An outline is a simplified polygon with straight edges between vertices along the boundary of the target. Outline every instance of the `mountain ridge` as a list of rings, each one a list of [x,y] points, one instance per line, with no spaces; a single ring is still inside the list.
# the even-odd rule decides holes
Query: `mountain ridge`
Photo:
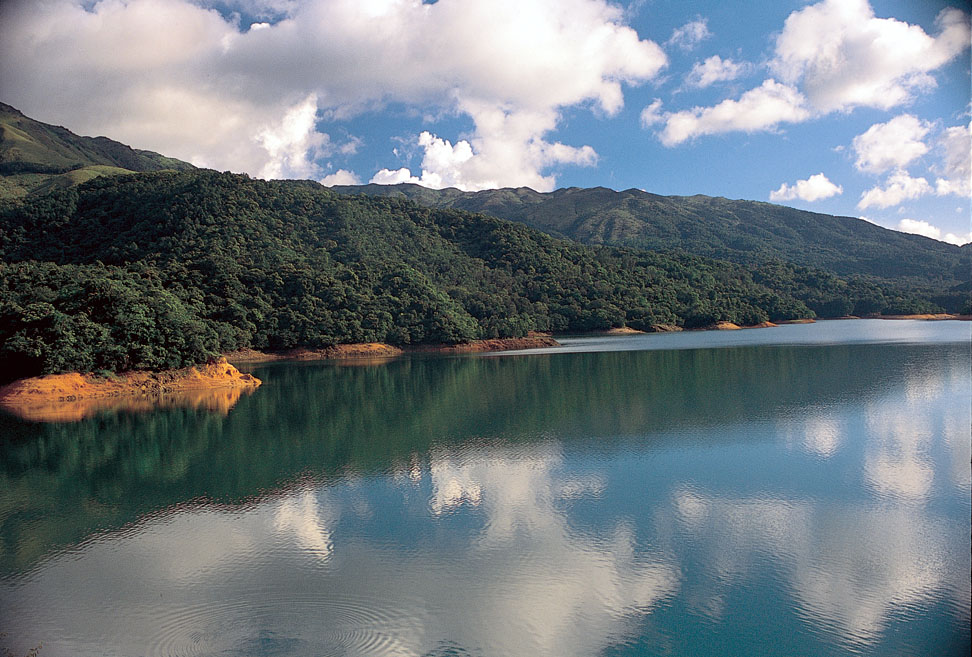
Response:
[[[65,127],[45,123],[32,119],[10,105],[0,102],[0,198],[22,198],[31,194],[44,193],[58,187],[69,187],[99,176],[168,170],[186,170],[196,168],[189,163],[148,150],[136,149],[104,136],[91,137],[77,135]]]
[[[408,183],[387,186],[374,184],[331,187],[336,193],[403,197],[434,207],[461,209],[521,222],[552,235],[588,244],[631,247],[659,251],[684,250],[693,254],[747,264],[779,259],[799,265],[821,268],[839,275],[862,274],[919,283],[952,286],[968,282],[972,269],[972,249],[887,229],[857,218],[822,214],[760,201],[737,200],[702,195],[684,196],[664,196],[636,189],[617,191],[602,187],[587,188],[569,187],[541,193],[525,187],[466,192],[453,188],[435,190]]]

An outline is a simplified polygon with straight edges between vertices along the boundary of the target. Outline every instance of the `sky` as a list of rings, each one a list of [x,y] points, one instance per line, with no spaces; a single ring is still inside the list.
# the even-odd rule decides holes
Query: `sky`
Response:
[[[542,192],[564,187],[636,188],[663,195],[705,195],[773,202],[818,212],[863,218],[876,224],[957,244],[972,241],[970,218],[971,101],[969,0],[625,0],[3,0],[0,4],[0,99],[34,118],[86,135],[102,135],[204,166],[264,178],[306,178],[332,184],[409,182],[468,190],[526,186]]]

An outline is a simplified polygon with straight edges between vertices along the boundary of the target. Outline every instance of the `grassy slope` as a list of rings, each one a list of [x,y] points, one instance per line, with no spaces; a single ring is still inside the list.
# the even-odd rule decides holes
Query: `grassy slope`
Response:
[[[98,176],[169,169],[192,169],[190,164],[149,151],[135,149],[105,137],[81,137],[62,127],[46,124],[27,117],[11,106],[0,102],[0,198],[19,198],[32,194],[44,193],[54,188],[76,185]]]

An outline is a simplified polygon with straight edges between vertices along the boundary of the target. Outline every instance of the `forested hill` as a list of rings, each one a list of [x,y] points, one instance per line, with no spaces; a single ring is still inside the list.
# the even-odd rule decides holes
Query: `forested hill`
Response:
[[[863,274],[944,288],[964,284],[968,287],[972,270],[972,251],[920,236],[891,231],[859,219],[814,213],[768,203],[701,196],[661,196],[634,189],[619,192],[604,188],[569,188],[543,194],[524,188],[462,192],[455,189],[433,190],[411,184],[388,185],[334,186],[336,193],[405,197],[432,207],[445,207],[485,213],[526,224],[556,236],[565,237],[589,244],[617,245],[658,250],[678,249],[697,254],[746,264],[774,259],[826,270],[840,275]]]
[[[135,172],[147,172],[168,169],[192,169],[191,164],[150,151],[138,150],[104,137],[88,137],[78,136],[65,128],[44,123],[29,118],[13,107],[0,102],[0,199],[20,198],[30,193],[42,193],[56,187],[68,187],[101,175],[114,175]]]
[[[582,331],[622,326],[646,329],[658,324],[701,326],[722,320],[744,324],[822,314],[927,311],[935,306],[864,279],[844,280],[822,272],[776,263],[753,269],[692,256],[587,246],[556,239],[520,224],[457,210],[430,209],[402,199],[342,196],[312,182],[252,180],[244,176],[197,170],[98,178],[78,186],[33,196],[0,212],[0,370],[6,378],[45,372],[172,368],[203,360],[217,353],[244,347],[268,348],[319,347],[338,343],[381,341],[395,344],[450,343],[488,337],[520,336],[531,330]]]

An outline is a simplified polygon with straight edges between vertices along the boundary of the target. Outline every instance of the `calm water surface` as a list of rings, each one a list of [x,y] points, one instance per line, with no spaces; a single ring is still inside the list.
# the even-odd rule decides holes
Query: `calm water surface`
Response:
[[[20,655],[42,642],[40,657],[103,655],[442,655],[510,656],[677,655],[968,655],[970,640],[970,438],[972,386],[969,323],[858,320],[738,332],[565,339],[563,348],[521,355],[407,358],[369,367],[311,363],[253,366],[265,384],[226,413],[171,408],[149,413],[107,412],[74,424],[35,424],[0,416],[0,632],[0,646]]]

